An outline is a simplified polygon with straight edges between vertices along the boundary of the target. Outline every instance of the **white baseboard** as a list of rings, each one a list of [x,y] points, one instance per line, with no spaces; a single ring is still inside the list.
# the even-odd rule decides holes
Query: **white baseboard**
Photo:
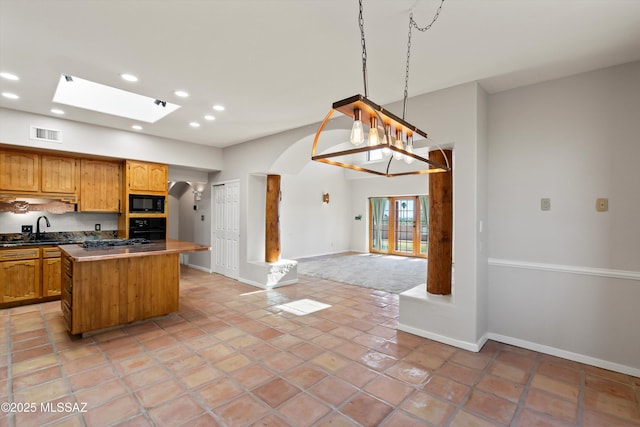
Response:
[[[476,342],[468,342],[437,334],[404,324],[399,323],[397,329],[409,333],[443,343],[474,352],[478,352],[483,346],[488,339],[488,335],[485,335]]]
[[[213,273],[213,270],[200,266],[193,264],[185,264],[187,267],[195,269],[201,271],[211,274]]]
[[[570,360],[636,377],[640,377],[640,369],[568,351],[503,335],[492,333],[487,333],[475,343],[455,339],[399,323],[397,329],[409,333],[466,350],[474,352],[479,352],[488,339],[507,344]]]
[[[570,360],[590,365],[609,370],[619,372],[637,377],[640,377],[640,369],[588,356],[548,346],[503,335],[492,333],[488,333],[488,339],[511,345]]]

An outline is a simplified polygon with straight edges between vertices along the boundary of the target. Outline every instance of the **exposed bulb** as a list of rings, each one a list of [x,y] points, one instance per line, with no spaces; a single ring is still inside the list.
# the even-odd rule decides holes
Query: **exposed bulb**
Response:
[[[393,151],[388,147],[393,144],[393,137],[391,131],[391,127],[390,125],[386,128],[386,132],[383,141],[383,146],[382,153],[384,157],[388,159],[391,155]]]
[[[380,144],[380,140],[378,131],[377,126],[377,119],[374,117],[372,117],[371,122],[371,127],[368,136],[368,145],[371,146],[376,146]]]
[[[359,109],[355,109],[354,112],[354,124],[353,124],[350,138],[350,142],[354,145],[361,145],[364,141],[364,132],[362,123],[361,118],[361,112]]]
[[[403,149],[402,134],[402,130],[396,130],[396,140],[394,146],[399,149]],[[399,160],[403,159],[403,154],[399,152],[395,151],[394,152],[394,159]]]
[[[413,153],[413,143],[412,136],[408,136],[407,139],[407,143],[405,149],[405,151],[409,153]],[[413,163],[415,159],[413,157],[406,155],[404,155],[404,161],[408,164],[409,164]]]

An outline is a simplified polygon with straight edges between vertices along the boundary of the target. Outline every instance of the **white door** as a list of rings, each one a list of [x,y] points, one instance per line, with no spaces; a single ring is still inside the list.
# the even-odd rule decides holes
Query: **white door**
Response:
[[[214,260],[214,271],[231,278],[237,279],[239,276],[238,272],[239,256],[239,182],[232,182],[214,186]]]

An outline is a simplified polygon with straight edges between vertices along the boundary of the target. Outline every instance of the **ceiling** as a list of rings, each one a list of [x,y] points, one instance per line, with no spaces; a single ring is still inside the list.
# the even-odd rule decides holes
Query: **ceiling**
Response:
[[[321,121],[334,101],[364,92],[357,0],[0,0],[0,70],[18,75],[19,81],[0,80],[0,90],[20,95],[17,101],[0,97],[0,107],[53,116],[49,109],[57,106],[66,112],[62,118],[131,131],[132,120],[52,103],[52,99],[61,74],[69,74],[183,106],[154,124],[143,123],[142,133],[201,144],[223,147]],[[413,30],[409,90],[411,96],[477,80],[489,93],[640,59],[640,0],[445,0],[439,20],[427,33]],[[428,24],[439,4],[439,0],[364,0],[364,23],[368,61],[369,98],[380,105],[398,101],[403,97],[409,13],[412,9],[419,26]],[[140,80],[134,84],[120,79],[120,73],[134,73]],[[190,93],[185,100],[173,95],[179,89]],[[223,104],[227,109],[220,113],[212,110],[213,104]],[[209,123],[202,117],[210,113],[217,118]],[[191,121],[201,122],[200,128],[189,127]]]

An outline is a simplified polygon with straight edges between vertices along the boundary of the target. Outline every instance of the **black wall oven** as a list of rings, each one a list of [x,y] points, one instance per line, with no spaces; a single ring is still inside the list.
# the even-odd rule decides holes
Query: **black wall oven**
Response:
[[[166,218],[162,217],[154,217],[152,218],[130,218],[129,231],[129,238],[142,238],[150,240],[166,240]]]

